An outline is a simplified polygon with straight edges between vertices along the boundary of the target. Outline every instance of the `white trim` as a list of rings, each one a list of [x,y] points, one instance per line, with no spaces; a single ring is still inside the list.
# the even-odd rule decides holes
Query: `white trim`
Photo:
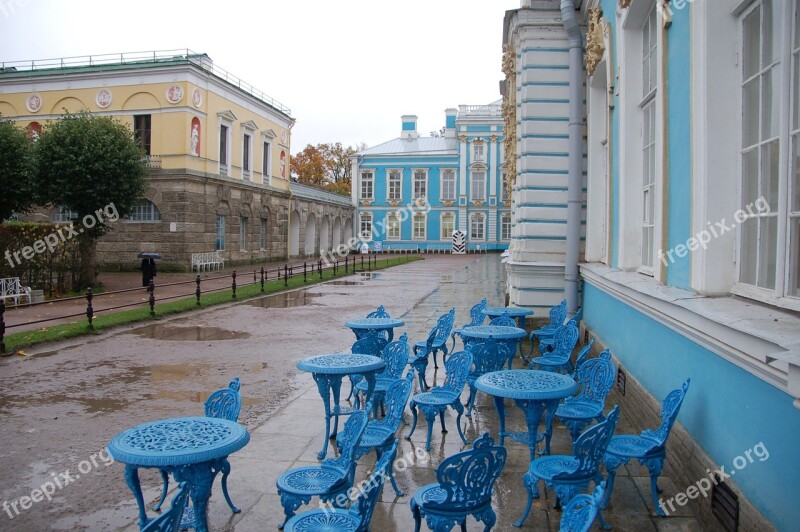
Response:
[[[361,169],[359,172],[359,186],[358,190],[359,200],[363,200],[374,201],[375,197],[375,175],[376,173],[374,169]],[[365,174],[369,174],[372,185],[371,194],[370,196],[364,196],[363,191],[364,183],[365,181],[363,175]]]
[[[427,224],[428,220],[427,213],[421,212],[415,212],[410,216],[411,220],[411,234],[412,240],[416,241],[423,240],[427,240]],[[416,236],[415,219],[421,216],[423,219],[423,232],[422,236]]]
[[[359,240],[366,241],[368,242],[373,240],[373,233],[374,223],[375,217],[373,212],[369,211],[362,211],[358,213],[358,229],[357,233]],[[362,226],[362,221],[367,217],[369,217],[370,225],[370,229],[368,237],[363,237]]]
[[[232,134],[233,122],[237,119],[230,110],[217,113],[218,118],[217,125],[217,141],[216,145],[217,161],[217,174],[223,175],[223,167],[225,171],[224,176],[231,177],[231,172],[232,162],[231,158],[232,152]],[[226,126],[226,161],[224,167],[221,161],[222,159],[220,149],[222,126]]]
[[[404,173],[403,168],[394,167],[392,168],[388,168],[385,170],[386,180],[386,198],[385,198],[387,202],[393,201],[402,202],[403,195],[403,191]],[[392,172],[399,173],[400,177],[399,197],[393,199],[390,195],[391,186],[390,183],[390,176]]]
[[[451,211],[445,211],[440,214],[439,221],[440,221],[439,226],[440,237],[439,240],[446,241],[452,241],[452,233],[456,230],[458,217]],[[444,230],[443,222],[446,218],[452,220],[453,227],[452,231],[448,232]]]
[[[468,220],[468,224],[469,224],[467,233],[468,237],[468,242],[487,242],[487,216],[482,212],[474,212],[469,214]],[[479,216],[482,220],[482,230],[483,238],[473,238],[472,227],[473,219],[479,218]]]
[[[265,134],[262,137],[261,155],[262,171],[262,182],[266,180],[266,184],[271,184],[272,178],[273,155],[272,148],[272,141],[267,139],[272,139]],[[264,164],[266,158],[266,165]]]
[[[252,181],[252,176],[254,172],[253,165],[253,137],[254,129],[247,128],[242,124],[243,128],[242,137],[242,151],[241,149],[242,159],[241,163],[242,179],[245,181]],[[247,160],[245,160],[245,145],[247,145]],[[247,169],[245,169],[245,163],[247,163]]]
[[[428,200],[430,193],[429,182],[430,176],[430,172],[428,168],[415,167],[417,168],[412,168],[411,173],[412,186],[411,187],[411,200],[415,202],[419,199],[423,199]],[[425,175],[425,192],[424,196],[416,196],[415,184],[416,182],[416,172],[423,172]]]
[[[402,236],[402,222],[399,215],[398,215],[397,211],[387,211],[384,218],[386,231],[386,235],[385,240],[390,241],[397,241],[401,240]],[[390,230],[390,226],[389,217],[393,215],[397,223],[397,236],[391,236]]]
[[[458,169],[450,167],[443,167],[439,169],[440,180],[439,181],[440,184],[439,189],[439,202],[448,201],[457,202],[458,198]],[[443,195],[444,186],[443,188],[444,178],[444,172],[453,172],[453,198],[445,198]]]

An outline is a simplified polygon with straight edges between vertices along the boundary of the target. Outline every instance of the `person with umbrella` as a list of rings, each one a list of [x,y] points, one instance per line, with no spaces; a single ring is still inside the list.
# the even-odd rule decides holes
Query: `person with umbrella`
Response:
[[[142,252],[137,255],[137,258],[142,258],[140,269],[142,272],[142,286],[148,287],[151,281],[156,275],[156,264],[154,259],[161,258],[160,254],[152,252]]]

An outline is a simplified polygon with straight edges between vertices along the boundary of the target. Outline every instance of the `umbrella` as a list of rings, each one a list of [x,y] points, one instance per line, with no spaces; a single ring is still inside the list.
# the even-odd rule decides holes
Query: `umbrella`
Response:
[[[145,258],[160,259],[161,257],[162,256],[158,253],[154,252],[140,252],[137,256],[137,258]]]

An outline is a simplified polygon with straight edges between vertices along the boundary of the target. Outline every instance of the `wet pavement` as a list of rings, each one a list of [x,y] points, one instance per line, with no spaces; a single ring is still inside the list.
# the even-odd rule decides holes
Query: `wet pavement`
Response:
[[[124,481],[122,464],[108,465],[100,451],[116,433],[133,425],[161,418],[202,414],[204,399],[239,375],[244,405],[239,421],[251,431],[251,443],[231,456],[230,495],[242,513],[231,514],[216,480],[209,508],[210,530],[275,530],[284,517],[275,486],[276,477],[291,467],[316,464],[324,432],[323,405],[311,376],[294,368],[299,359],[325,352],[348,351],[356,337],[342,323],[364,315],[381,304],[406,325],[394,333],[408,332],[410,343],[423,340],[439,315],[455,306],[457,326],[467,321],[469,308],[483,297],[496,305],[504,304],[504,275],[499,255],[480,256],[435,256],[387,270],[361,274],[296,291],[209,309],[143,326],[137,325],[92,337],[28,350],[29,356],[0,359],[0,411],[4,425],[0,434],[1,498],[9,504],[0,517],[0,530],[138,530],[136,504]],[[414,530],[408,499],[419,486],[435,481],[435,470],[444,458],[466,448],[455,429],[455,414],[449,411],[447,435],[434,427],[430,454],[424,453],[426,425],[422,415],[411,441],[404,440],[410,427],[402,427],[398,455],[415,456],[408,468],[396,469],[397,482],[406,495],[399,497],[386,485],[372,521],[372,530]],[[615,530],[702,530],[686,506],[668,518],[654,517],[646,469],[630,465],[619,470],[613,497],[604,516]],[[521,479],[529,464],[528,448],[508,440],[509,459],[495,489],[494,507],[499,517],[495,530],[510,530],[523,511],[526,495]],[[462,418],[470,442],[485,431],[497,435],[497,416],[491,399],[479,392],[472,419]],[[561,512],[553,509],[554,494],[544,488],[522,530],[557,530]],[[68,470],[73,480],[51,497],[16,513],[12,503]],[[140,471],[146,501],[154,501],[160,493],[161,480],[153,470]],[[552,453],[570,453],[571,444],[565,427],[555,423]],[[524,426],[521,412],[509,403],[507,410],[508,428]],[[356,479],[364,478],[374,461],[374,454],[360,459]],[[679,491],[667,477],[660,478],[665,499]],[[430,364],[427,379],[430,385],[443,383],[443,371],[436,372]],[[632,426],[622,412],[618,433],[642,430]],[[471,517],[467,530],[483,530]],[[616,404],[612,393],[606,405]]]

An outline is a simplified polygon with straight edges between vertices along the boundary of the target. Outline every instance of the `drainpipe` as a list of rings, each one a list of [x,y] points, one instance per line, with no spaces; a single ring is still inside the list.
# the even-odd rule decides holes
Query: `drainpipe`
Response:
[[[582,157],[582,137],[583,131],[582,108],[583,73],[583,39],[577,19],[574,0],[561,0],[560,8],[563,24],[568,36],[569,48],[569,159],[567,225],[567,243],[565,265],[565,294],[569,313],[573,314],[577,311],[578,297],[578,266],[580,243],[580,230],[583,162]]]

